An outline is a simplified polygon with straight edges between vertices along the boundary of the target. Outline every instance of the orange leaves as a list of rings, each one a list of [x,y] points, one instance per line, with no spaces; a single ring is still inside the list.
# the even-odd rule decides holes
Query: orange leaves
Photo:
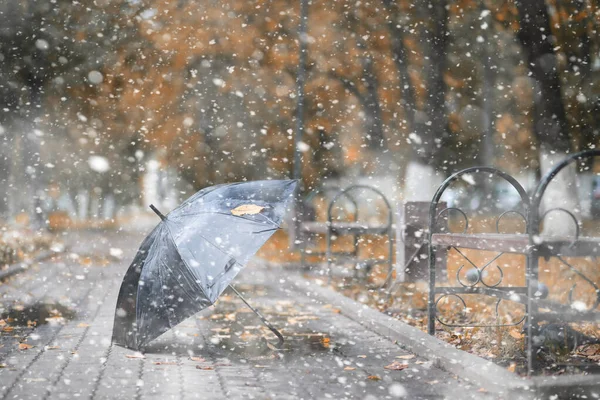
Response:
[[[33,348],[34,346],[24,343],[19,343],[18,348],[20,350],[27,350]]]
[[[515,339],[519,340],[523,338],[524,336],[525,335],[518,330],[519,329],[514,328],[509,331],[509,335]]]
[[[409,367],[409,365],[407,364],[401,363],[397,361],[395,361],[390,364],[384,367],[384,369],[389,370],[393,370],[398,371],[403,370]]]

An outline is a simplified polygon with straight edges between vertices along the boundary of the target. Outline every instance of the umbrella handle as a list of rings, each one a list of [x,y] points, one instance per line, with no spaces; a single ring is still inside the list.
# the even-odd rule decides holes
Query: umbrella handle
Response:
[[[229,286],[238,297],[244,302],[246,306],[250,308],[262,321],[278,338],[278,343],[276,347],[280,349],[284,343],[284,339],[282,335],[276,328],[271,325],[268,321],[259,311],[249,304],[247,300],[231,285]]]

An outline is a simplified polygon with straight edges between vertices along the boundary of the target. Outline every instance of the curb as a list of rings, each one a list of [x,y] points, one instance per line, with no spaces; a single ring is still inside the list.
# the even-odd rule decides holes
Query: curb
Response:
[[[339,308],[342,314],[384,337],[395,342],[401,347],[417,355],[433,361],[436,366],[461,378],[471,382],[496,395],[513,400],[527,400],[535,398],[535,382],[516,376],[505,369],[491,362],[466,352],[457,349],[447,343],[427,334],[416,328],[401,322],[363,304],[358,303],[331,289],[321,286],[298,275],[299,279],[294,283],[296,287],[311,296],[316,297]]]
[[[0,271],[0,280],[3,280],[11,276],[24,271],[28,269],[32,265],[39,262],[47,259],[58,253],[51,251],[44,251],[35,257],[31,259],[16,264],[10,265],[5,269]]]
[[[600,391],[600,380],[598,375],[589,374],[591,375],[574,375],[552,376],[538,376],[531,379],[537,394],[543,398],[550,398],[554,396],[561,399],[583,399],[587,398],[592,399],[597,398]]]

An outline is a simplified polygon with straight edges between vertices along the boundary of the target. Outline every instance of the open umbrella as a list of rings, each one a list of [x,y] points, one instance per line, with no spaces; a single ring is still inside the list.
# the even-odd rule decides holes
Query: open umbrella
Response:
[[[201,190],[165,216],[153,206],[149,206],[162,218],[161,223],[146,237],[125,275],[117,301],[112,339],[115,344],[140,351],[151,341],[189,317],[215,303],[220,295],[250,259],[279,227],[297,186],[297,180],[271,180],[218,185]],[[277,336],[281,344],[284,340],[280,333],[242,297],[243,302],[250,307]],[[242,296],[232,287],[237,296]]]

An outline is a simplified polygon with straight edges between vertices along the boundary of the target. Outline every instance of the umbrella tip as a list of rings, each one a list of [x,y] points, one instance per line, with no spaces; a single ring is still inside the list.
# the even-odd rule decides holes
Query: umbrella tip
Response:
[[[151,205],[149,206],[163,221],[167,219],[166,218],[153,204],[149,204]]]

